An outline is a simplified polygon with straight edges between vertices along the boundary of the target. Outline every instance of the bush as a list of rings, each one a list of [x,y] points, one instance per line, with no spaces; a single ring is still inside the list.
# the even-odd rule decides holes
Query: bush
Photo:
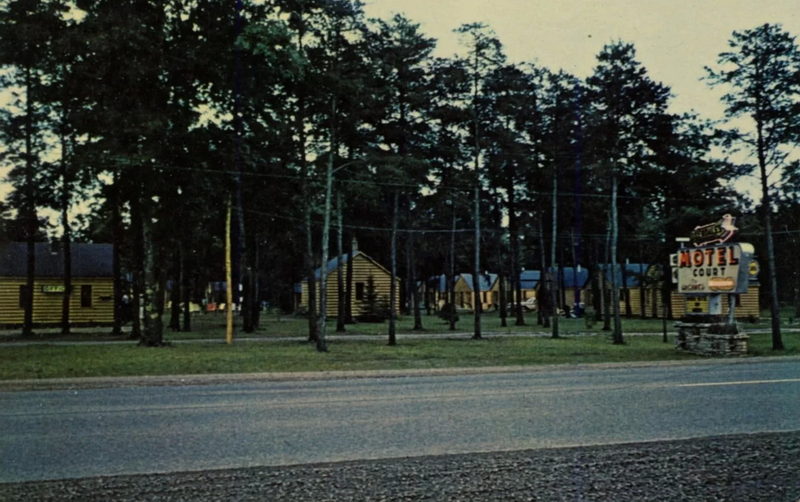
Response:
[[[377,294],[373,277],[369,276],[367,282],[365,294],[365,307],[363,313],[357,316],[356,320],[360,322],[377,323],[381,323],[390,318],[391,312],[389,305],[389,301],[384,297]]]
[[[455,306],[449,303],[445,303],[436,315],[447,322],[456,322],[459,320],[459,316],[456,310]]]

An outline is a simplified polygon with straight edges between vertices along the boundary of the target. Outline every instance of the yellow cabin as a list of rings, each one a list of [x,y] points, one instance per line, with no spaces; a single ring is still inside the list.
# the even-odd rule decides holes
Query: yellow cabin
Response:
[[[500,302],[499,279],[498,274],[482,274],[480,278],[482,311],[495,309]],[[457,274],[454,279],[455,305],[457,309],[466,310],[472,310],[473,299],[472,274]],[[447,276],[443,274],[429,279],[429,301],[438,310],[442,309],[449,301],[447,294]]]
[[[338,317],[339,301],[337,271],[341,262],[343,279],[346,287],[347,273],[347,268],[352,266],[352,288],[351,295],[352,315],[356,317],[367,312],[369,307],[370,297],[378,303],[389,304],[391,280],[391,275],[389,271],[363,252],[355,250],[351,261],[348,254],[329,260],[326,269],[326,281],[327,299],[326,316],[331,317]],[[304,281],[295,285],[294,300],[296,311],[303,311],[308,309],[308,282]],[[395,302],[395,310],[399,309],[399,297],[401,289],[401,282],[398,277],[396,285],[397,298]],[[320,275],[320,269],[316,269],[315,277],[318,282]],[[317,291],[317,307],[319,310],[319,291]],[[315,286],[319,288],[319,282]]]
[[[480,289],[482,311],[487,311],[495,309],[499,303],[499,287],[498,274],[480,274],[478,282]],[[456,308],[460,309],[473,310],[474,293],[473,280],[472,274],[459,274],[456,278],[454,286],[456,301]]]
[[[71,249],[72,289],[70,293],[70,323],[76,325],[112,324],[114,317],[113,270],[113,249],[111,244],[72,243]],[[61,322],[64,290],[63,276],[64,270],[64,258],[61,248],[47,243],[35,243],[35,275],[33,297],[33,322],[38,325],[53,325]],[[24,322],[23,294],[26,287],[27,243],[13,242],[0,245],[0,325],[20,325]]]
[[[520,286],[523,302],[536,297],[537,290],[541,279],[541,272],[538,270],[523,270],[520,274]]]
[[[671,294],[672,318],[679,319],[688,313],[708,313],[708,297],[703,295],[683,295],[672,289]],[[759,294],[760,288],[758,284],[750,282],[747,293],[734,295],[735,299],[735,318],[741,320],[758,320],[760,316]],[[647,289],[644,292],[647,300],[645,310],[646,317],[662,318],[663,309],[661,290]],[[723,298],[721,303],[723,316],[727,316],[729,308],[727,298]]]
[[[624,316],[630,306],[630,313],[632,317],[655,318],[664,318],[664,308],[662,296],[661,270],[659,265],[652,265],[644,267],[638,264],[629,264],[625,283],[626,287],[620,289],[620,310]],[[688,313],[708,313],[707,297],[700,295],[682,295],[673,287],[670,294],[671,312],[671,319],[679,319]],[[759,286],[758,282],[751,281],[746,293],[735,295],[735,317],[741,320],[748,319],[756,319],[760,318],[759,293]],[[727,299],[723,298],[722,305],[722,315],[727,315],[728,311]],[[591,299],[591,287],[587,285],[586,296]],[[620,273],[616,276],[622,285]],[[611,287],[606,280],[606,287]],[[643,275],[639,270],[644,270]]]

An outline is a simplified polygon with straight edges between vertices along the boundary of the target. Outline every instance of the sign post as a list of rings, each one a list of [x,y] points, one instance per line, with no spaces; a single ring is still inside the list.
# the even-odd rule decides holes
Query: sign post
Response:
[[[735,233],[734,218],[725,214],[719,222],[695,227],[690,239],[694,247],[682,247],[670,257],[673,270],[673,282],[677,283],[678,291],[689,299],[697,299],[695,303],[702,312],[688,312],[678,324],[678,338],[676,342],[679,348],[708,355],[723,354],[742,354],[747,352],[747,336],[741,332],[735,322],[736,295],[747,292],[755,248],[750,243],[734,243],[728,242]],[[723,295],[727,296],[728,315],[723,317]],[[700,307],[705,303],[707,308]]]

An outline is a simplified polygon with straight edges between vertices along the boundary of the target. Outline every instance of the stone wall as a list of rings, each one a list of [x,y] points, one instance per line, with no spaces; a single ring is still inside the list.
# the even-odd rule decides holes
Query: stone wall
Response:
[[[742,356],[747,354],[749,336],[736,325],[724,325],[713,323],[695,323],[682,321],[675,324],[678,333],[676,339],[676,349],[706,356]]]

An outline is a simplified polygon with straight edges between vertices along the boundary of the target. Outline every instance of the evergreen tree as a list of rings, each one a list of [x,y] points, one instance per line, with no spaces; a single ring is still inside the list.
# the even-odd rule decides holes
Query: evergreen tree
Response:
[[[52,60],[54,43],[63,27],[63,17],[66,7],[61,1],[15,0],[5,3],[0,11],[0,65],[3,69],[0,85],[3,89],[11,91],[12,99],[11,107],[0,115],[0,132],[7,151],[5,155],[13,167],[9,177],[16,190],[10,200],[25,222],[24,239],[27,243],[26,280],[22,302],[24,311],[23,336],[30,336],[33,332],[33,298],[35,267],[35,242],[39,227],[37,207],[41,198],[38,188],[46,185],[41,178],[43,153],[47,150],[45,135],[49,127],[50,109],[44,92],[53,67],[47,63]]]
[[[604,47],[598,56],[598,64],[593,74],[587,81],[589,99],[592,107],[589,123],[594,168],[605,172],[610,179],[610,246],[612,294],[611,305],[614,315],[613,340],[616,345],[624,343],[619,309],[620,291],[617,272],[618,268],[619,227],[618,206],[620,182],[639,176],[646,175],[654,144],[658,142],[657,125],[665,114],[670,89],[651,79],[636,58],[635,50],[632,44],[618,42]]]
[[[420,196],[419,188],[427,182],[427,164],[423,160],[430,136],[427,117],[431,94],[426,65],[434,46],[434,41],[420,34],[419,25],[412,23],[403,16],[397,15],[389,22],[378,21],[376,30],[371,38],[371,55],[375,64],[375,136],[373,140],[376,145],[385,145],[387,151],[377,148],[374,159],[382,164],[382,179],[394,184],[389,195],[392,201],[392,229],[390,249],[391,290],[390,299],[389,345],[396,345],[397,263],[397,227],[400,221],[401,199],[406,225],[412,227],[417,218],[414,211]],[[412,264],[406,279],[408,287],[416,291]],[[416,294],[412,292],[410,299],[414,304],[418,324],[420,319]]]
[[[794,37],[775,24],[765,24],[749,30],[734,31],[728,43],[730,50],[719,54],[716,69],[707,68],[709,85],[726,87],[722,100],[725,105],[726,118],[730,121],[743,117],[750,119],[749,129],[732,127],[729,131],[728,144],[742,145],[756,157],[761,187],[761,204],[766,245],[770,295],[770,308],[772,320],[772,350],[784,350],[780,327],[780,311],[772,223],[773,204],[769,178],[770,174],[785,167],[789,151],[800,139],[800,122],[797,103],[800,96],[800,52]]]
[[[464,44],[468,52],[464,60],[464,67],[467,71],[467,77],[470,87],[468,96],[464,96],[465,101],[469,103],[470,121],[466,125],[471,149],[473,169],[473,213],[474,235],[474,257],[472,265],[474,325],[473,339],[481,339],[481,315],[482,305],[480,281],[481,272],[481,201],[484,179],[483,171],[485,140],[482,122],[485,118],[485,86],[489,72],[506,61],[502,49],[502,45],[493,32],[486,25],[479,23],[465,24],[455,30],[464,37]]]

